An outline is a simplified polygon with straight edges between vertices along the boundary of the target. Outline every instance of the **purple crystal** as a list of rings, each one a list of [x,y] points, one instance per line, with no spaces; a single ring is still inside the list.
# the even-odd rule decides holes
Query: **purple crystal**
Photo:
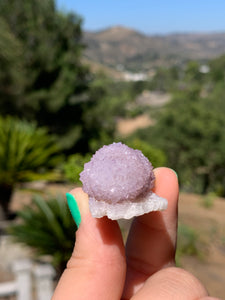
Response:
[[[113,143],[113,144],[100,148],[93,156],[90,162],[86,163],[83,170],[80,175],[80,179],[83,184],[83,190],[92,198],[98,201],[104,201],[112,204],[126,201],[138,201],[144,197],[153,187],[155,179],[152,166],[148,159],[139,150],[135,150],[121,143]]]

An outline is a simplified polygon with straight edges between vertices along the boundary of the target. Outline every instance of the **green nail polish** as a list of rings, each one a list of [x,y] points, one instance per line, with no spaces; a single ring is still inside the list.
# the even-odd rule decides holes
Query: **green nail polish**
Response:
[[[78,205],[76,201],[76,200],[72,194],[68,193],[66,195],[68,205],[73,218],[77,226],[78,229],[79,227],[79,226],[81,222],[81,216]]]
[[[178,175],[174,169],[170,168],[175,174],[177,177],[178,179]]]

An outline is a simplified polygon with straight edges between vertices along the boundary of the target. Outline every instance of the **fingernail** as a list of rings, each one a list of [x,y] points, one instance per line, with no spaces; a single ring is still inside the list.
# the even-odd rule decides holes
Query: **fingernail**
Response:
[[[178,175],[174,169],[170,168],[175,174],[177,177],[178,179]]]
[[[72,194],[68,193],[66,193],[67,202],[71,213],[74,220],[77,226],[78,229],[79,227],[79,226],[81,222],[81,216],[78,205],[76,201],[76,200]]]

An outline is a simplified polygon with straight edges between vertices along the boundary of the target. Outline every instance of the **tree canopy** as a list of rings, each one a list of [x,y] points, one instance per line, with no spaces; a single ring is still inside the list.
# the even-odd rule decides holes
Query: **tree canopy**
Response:
[[[11,0],[0,2],[0,56],[1,67],[0,77],[1,114],[15,115],[30,120],[35,120],[41,126],[47,126],[51,132],[58,135],[64,148],[76,148],[85,152],[88,148],[88,138],[94,129],[84,125],[87,118],[83,116],[99,102],[90,95],[89,90],[94,78],[87,67],[82,61],[82,52],[84,48],[82,41],[82,20],[78,15],[70,13],[66,14],[57,11],[53,0]],[[98,132],[94,132],[97,137]]]
[[[167,162],[169,166],[175,169],[178,173],[180,178],[180,182],[182,186],[192,190],[204,193],[216,186],[219,178],[220,185],[225,177],[225,134],[224,136],[225,120],[224,118],[225,110],[224,86],[219,85],[208,97],[201,97],[199,89],[176,93],[172,100],[161,111],[155,125],[138,133],[142,139],[158,147],[163,150],[167,157]]]

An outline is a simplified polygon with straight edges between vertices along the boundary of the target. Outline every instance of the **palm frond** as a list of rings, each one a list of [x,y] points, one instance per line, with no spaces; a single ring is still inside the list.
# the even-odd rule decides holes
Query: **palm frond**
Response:
[[[59,195],[45,199],[38,195],[33,197],[31,205],[23,208],[18,214],[19,218],[19,222],[17,222],[9,228],[9,233],[14,237],[16,241],[23,243],[35,249],[38,255],[51,255],[53,264],[60,269],[62,265],[65,266],[67,261],[71,254],[74,246],[75,238],[75,232],[77,228],[70,214],[65,198]]]
[[[41,169],[47,170],[50,167],[54,166],[60,159],[59,152],[59,148],[53,137],[48,134],[46,128],[38,128],[34,123],[30,123],[26,121],[22,121],[9,116],[5,118],[1,117],[0,118],[0,182],[11,183],[19,181],[28,180],[32,174],[37,173]]]

